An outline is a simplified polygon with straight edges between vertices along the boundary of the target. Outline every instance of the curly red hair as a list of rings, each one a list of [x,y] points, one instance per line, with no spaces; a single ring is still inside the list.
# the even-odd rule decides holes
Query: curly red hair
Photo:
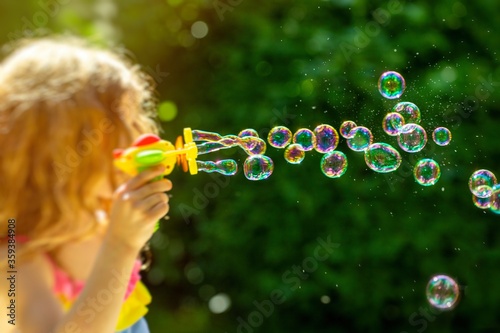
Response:
[[[110,51],[90,46],[80,39],[72,38],[45,38],[23,41],[0,65],[0,172],[2,184],[0,188],[0,238],[6,235],[8,218],[16,218],[16,233],[30,238],[25,251],[49,251],[61,244],[93,234],[99,226],[97,219],[94,223],[80,221],[78,212],[86,212],[90,214],[103,207],[97,197],[90,195],[103,177],[107,177],[114,190],[119,182],[112,165],[112,149],[122,147],[127,147],[137,135],[144,133],[158,134],[160,130],[154,120],[153,81],[123,57]]]

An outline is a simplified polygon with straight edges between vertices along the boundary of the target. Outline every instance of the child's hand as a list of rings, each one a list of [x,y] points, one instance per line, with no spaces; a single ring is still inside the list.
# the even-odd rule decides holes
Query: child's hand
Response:
[[[139,251],[151,236],[157,221],[167,214],[169,207],[168,203],[169,199],[168,195],[164,193],[172,188],[172,183],[166,179],[151,182],[152,179],[163,174],[165,168],[162,164],[151,168],[140,173],[119,187],[114,193],[109,219],[109,226],[107,234],[108,238],[112,240],[128,247],[135,251]]]

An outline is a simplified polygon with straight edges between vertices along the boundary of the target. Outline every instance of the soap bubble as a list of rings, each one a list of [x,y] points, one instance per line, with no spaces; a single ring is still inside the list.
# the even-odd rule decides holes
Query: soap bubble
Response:
[[[316,138],[314,134],[311,130],[304,128],[297,130],[293,136],[293,143],[301,145],[302,149],[305,151],[309,151],[313,149],[316,144]]]
[[[492,193],[492,188],[497,182],[495,175],[490,171],[485,169],[481,169],[474,172],[469,179],[469,188],[473,195],[478,196],[476,197],[483,198],[490,197]]]
[[[391,99],[395,99],[400,97],[403,93],[406,87],[405,81],[402,75],[396,72],[392,71],[387,71],[382,74],[379,79],[378,84],[378,88],[381,95],[386,98]]]
[[[500,184],[497,184],[492,187],[492,193],[490,197],[488,198],[490,202],[490,207],[489,207],[492,212],[496,214],[500,214]]]
[[[355,122],[349,120],[343,122],[340,127],[340,135],[345,138],[349,138],[349,137],[351,130],[357,126]]]
[[[305,153],[301,145],[297,144],[293,143],[295,144],[291,144],[285,149],[284,156],[286,161],[292,164],[300,164],[304,158],[305,157]]]
[[[456,281],[450,277],[445,275],[436,275],[431,278],[427,285],[426,290],[426,295],[427,299],[432,306],[438,309],[443,310],[450,310],[455,307],[459,299],[460,294],[459,287]]]
[[[395,112],[390,112],[384,117],[382,125],[384,132],[391,136],[396,136],[398,135],[405,124],[403,116],[399,113]]]
[[[472,195],[474,205],[479,208],[482,209],[486,209],[490,208],[491,204],[491,196],[489,197],[484,198],[480,198],[474,195]]]
[[[427,142],[427,135],[423,127],[419,125],[415,124],[407,124],[402,127],[401,132],[398,136],[397,139],[400,148],[407,152],[412,153],[418,152],[422,150],[425,146]]]
[[[417,124],[411,123],[407,124],[404,125],[404,126],[400,128],[399,133],[402,134],[408,134],[412,132],[417,128]]]
[[[240,132],[238,135],[240,138],[247,137],[256,137],[258,138],[259,136],[256,130],[252,129],[248,128],[250,129],[245,129],[241,131]]]
[[[250,155],[261,155],[265,153],[267,146],[265,141],[257,137],[249,137],[251,136],[245,138],[252,138],[251,142],[247,142],[245,147],[246,147],[245,151]]]
[[[276,148],[283,148],[287,146],[291,141],[292,137],[292,133],[291,132],[287,127],[281,126],[277,126],[273,128],[272,128],[268,135],[268,141],[270,145]]]
[[[337,178],[342,176],[346,172],[348,164],[347,158],[343,152],[339,151],[331,151],[325,154],[322,158],[320,163],[321,169],[324,175],[330,178]]]
[[[444,127],[437,127],[433,132],[432,136],[435,143],[441,146],[445,146],[449,144],[452,138],[452,136],[450,130]]]
[[[323,124],[316,127],[313,132],[316,138],[316,144],[314,147],[317,152],[322,153],[326,153],[335,150],[338,144],[339,140],[339,136],[335,128],[329,125]]]
[[[418,107],[414,103],[408,102],[401,102],[399,103],[398,103],[393,107],[392,112],[396,112],[400,113],[403,117],[406,124],[411,123],[419,124],[421,120],[421,113]]]
[[[244,163],[244,174],[247,179],[252,180],[263,180],[268,178],[272,173],[274,168],[274,164],[272,160],[268,157],[264,155],[252,155],[247,158]]]
[[[386,173],[394,171],[400,167],[402,160],[400,153],[390,145],[386,143],[374,143],[368,147],[365,151],[365,161],[367,165],[370,169],[379,173]]]
[[[371,132],[368,128],[361,126],[357,126],[350,131],[349,136],[347,140],[347,144],[350,149],[354,151],[363,151],[369,147],[373,142],[373,136]]]
[[[413,171],[415,180],[422,186],[431,186],[437,183],[441,175],[440,167],[438,163],[432,159],[423,159],[418,161],[415,166]]]

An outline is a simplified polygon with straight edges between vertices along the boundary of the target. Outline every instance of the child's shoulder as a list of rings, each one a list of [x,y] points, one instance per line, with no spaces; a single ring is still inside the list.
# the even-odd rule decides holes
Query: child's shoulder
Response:
[[[47,259],[45,254],[41,253],[36,253],[26,258],[19,258],[11,255],[16,253],[10,252],[11,257],[9,259],[9,248],[7,243],[0,243],[0,260],[1,270],[7,277],[0,279],[0,307],[4,309],[11,307],[15,326],[10,324],[4,319],[0,324],[0,332],[14,332],[11,327],[31,327],[31,322],[35,322],[42,327],[46,325],[50,325],[50,321],[61,313],[52,290],[53,280],[50,263]],[[16,244],[16,252],[22,249],[22,245]]]
[[[53,281],[51,265],[47,258],[46,254],[42,253],[35,253],[25,257],[19,257],[19,253],[23,250],[23,244],[16,244],[15,247],[9,246],[9,244],[5,242],[0,242],[0,262],[1,270],[5,273],[13,272],[12,274],[16,275],[16,279],[22,281],[26,278],[31,278],[36,277],[36,280],[50,286]]]

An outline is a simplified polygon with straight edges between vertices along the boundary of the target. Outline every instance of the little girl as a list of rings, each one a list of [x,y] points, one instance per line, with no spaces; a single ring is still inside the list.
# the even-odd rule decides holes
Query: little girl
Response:
[[[139,277],[141,263],[138,259],[141,248],[152,235],[156,221],[166,215],[169,209],[167,192],[173,187],[169,180],[151,181],[164,172],[164,167],[151,168],[131,178],[116,170],[112,163],[113,149],[128,147],[138,135],[145,133],[158,134],[159,130],[152,119],[152,83],[138,69],[116,54],[88,46],[76,39],[47,38],[24,42],[0,64],[0,307],[0,332],[47,333],[76,333],[149,332],[144,316],[151,298]]]

